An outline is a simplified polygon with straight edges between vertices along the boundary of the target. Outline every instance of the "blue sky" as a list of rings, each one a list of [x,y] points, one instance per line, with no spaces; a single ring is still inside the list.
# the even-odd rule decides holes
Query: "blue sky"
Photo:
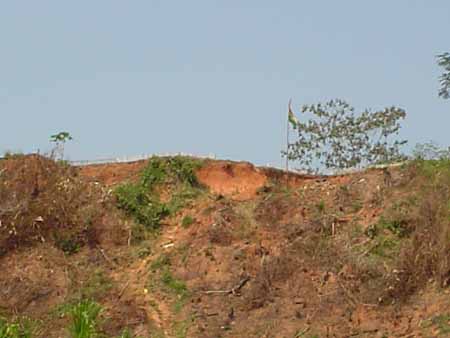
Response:
[[[214,153],[221,158],[248,160],[258,164],[281,164],[280,151],[285,145],[286,103],[291,96],[297,110],[301,105],[336,98],[346,99],[359,109],[398,105],[409,112],[401,134],[412,143],[433,140],[443,145],[450,145],[450,101],[437,98],[439,69],[434,55],[450,50],[450,0],[423,1],[397,0],[360,1],[355,0],[329,1],[210,0],[174,1],[167,0],[25,1],[4,1],[0,6],[0,153],[8,150],[25,152],[50,150],[49,135],[67,129],[75,139],[66,147],[69,159],[93,159],[146,153],[185,152],[200,154]]]

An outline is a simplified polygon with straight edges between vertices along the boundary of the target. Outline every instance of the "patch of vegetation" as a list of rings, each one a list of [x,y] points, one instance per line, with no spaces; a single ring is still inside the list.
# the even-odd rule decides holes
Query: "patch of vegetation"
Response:
[[[11,159],[17,159],[25,156],[22,152],[6,151],[4,154],[2,159],[6,160]]]
[[[135,336],[130,332],[132,331],[128,329],[124,329],[120,336],[116,337],[119,338],[140,338]]]
[[[375,245],[371,248],[370,253],[378,256],[384,258],[392,258],[390,259],[396,258],[399,252],[400,248],[400,243],[398,239],[384,236],[381,236],[376,239],[376,241]]]
[[[188,292],[186,284],[182,281],[175,278],[172,274],[169,269],[165,269],[162,273],[161,280],[164,286],[179,297],[183,297],[183,296],[187,295]]]
[[[170,256],[162,254],[151,264],[150,268],[154,273],[159,272],[160,276],[159,279],[159,283],[163,290],[175,296],[177,301],[174,304],[174,311],[179,313],[187,300],[189,298],[190,294],[184,281],[175,278],[170,270],[171,263]],[[155,284],[156,280],[152,278],[152,285],[155,286],[158,284]]]
[[[95,269],[90,275],[88,280],[77,290],[75,299],[99,299],[106,295],[113,287],[113,282],[111,278],[105,274],[105,272],[101,269]]]
[[[128,215],[133,217],[139,223],[144,225],[148,229],[153,230],[159,228],[161,219],[169,215],[169,211],[166,205],[160,202],[158,197],[153,194],[144,186],[133,184],[124,184],[115,189],[115,193],[118,208],[124,210]]]
[[[5,318],[0,318],[0,338],[32,338],[36,333],[37,335],[36,323],[31,320],[27,318],[23,318],[20,320],[12,322],[8,322]]]
[[[174,337],[177,338],[185,338],[189,336],[187,336],[188,330],[192,321],[192,319],[186,319],[186,320],[178,322],[175,322],[173,325],[173,329]]]
[[[71,338],[94,338],[99,336],[97,319],[102,309],[100,305],[90,300],[83,300],[76,304],[69,310],[69,314],[71,318],[71,324],[69,328],[69,331]]]
[[[375,240],[376,245],[371,249],[371,253],[384,257],[389,256],[393,269],[385,274],[385,294],[382,298],[386,300],[405,300],[425,285],[431,280],[437,281],[441,287],[450,286],[450,163],[447,159],[429,160],[416,159],[407,165],[403,172],[409,181],[409,186],[413,186],[415,190],[407,189],[407,197],[393,203],[383,214],[379,223],[370,228],[370,237]]]
[[[407,223],[406,223],[400,219],[396,219],[389,221],[382,217],[379,222],[377,226],[381,228],[381,229],[385,229],[389,231],[393,234],[401,238],[405,237],[409,234],[410,230],[407,226]]]
[[[14,248],[31,245],[45,241],[52,243],[62,238],[63,242],[54,244],[67,252],[72,253],[85,244],[95,243],[97,239],[93,226],[86,225],[86,219],[92,225],[98,217],[102,208],[102,191],[101,187],[88,183],[79,177],[75,168],[68,166],[63,166],[47,158],[37,155],[25,155],[20,157],[0,162],[0,210],[2,221],[2,227],[0,227],[0,251],[5,253]],[[63,241],[70,238],[77,238],[77,244]]]
[[[324,200],[320,200],[316,205],[317,210],[319,213],[323,213],[325,210],[326,206]]]
[[[137,257],[142,258],[148,257],[152,252],[151,248],[146,246],[145,247],[141,247],[137,252]]]
[[[81,248],[81,244],[79,242],[77,238],[57,238],[55,241],[55,245],[67,255],[72,255],[79,252]]]
[[[188,215],[187,215],[183,217],[181,224],[183,228],[187,228],[192,225],[195,221],[195,220],[192,216]]]
[[[175,278],[169,269],[165,268],[162,272],[161,279],[162,284],[165,289],[176,296],[176,301],[174,304],[174,310],[176,313],[180,312],[188,298],[189,298],[190,294],[184,281]]]
[[[162,253],[164,254],[159,255],[151,264],[150,269],[154,272],[161,269],[171,265],[171,260],[169,255]]]
[[[446,335],[450,334],[450,315],[446,314],[441,314],[439,315],[433,316],[433,317],[423,322],[421,326],[424,328],[429,328],[433,326],[437,328],[439,336],[440,335]]]
[[[115,192],[117,207],[123,210],[137,222],[145,226],[147,230],[157,230],[161,225],[161,221],[166,217],[175,213],[185,206],[187,202],[197,197],[201,189],[194,172],[201,166],[201,162],[187,157],[176,156],[166,158],[154,157],[150,159],[148,164],[142,172],[138,183],[130,183],[124,184],[116,188]],[[163,186],[168,187],[171,192],[171,196],[170,200],[166,202],[162,202],[158,188]]]

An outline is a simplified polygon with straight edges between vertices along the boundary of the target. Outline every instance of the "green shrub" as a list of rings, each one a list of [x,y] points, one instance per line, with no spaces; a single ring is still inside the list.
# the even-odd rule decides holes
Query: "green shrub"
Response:
[[[193,187],[199,185],[196,177],[195,172],[201,165],[201,162],[187,157],[176,156],[174,157],[169,157],[165,158],[157,157],[151,157],[147,166],[143,171],[141,175],[141,184],[148,188],[152,188],[161,183],[180,183],[186,184]]]
[[[195,170],[200,167],[201,162],[186,157],[176,156],[178,157],[166,158],[154,157],[150,159],[148,164],[141,174],[140,182],[133,184],[124,184],[116,188],[115,192],[117,207],[123,210],[130,216],[134,218],[136,222],[142,224],[151,230],[155,230],[159,228],[163,219],[168,216],[175,213],[186,206],[186,202],[196,197],[200,188],[195,175]],[[170,190],[172,194],[171,199],[165,203],[161,202],[158,189],[155,189],[160,185],[167,185],[170,184]]]
[[[156,185],[165,182],[167,175],[166,163],[159,158],[155,157],[150,159],[148,164],[141,174],[141,185],[148,188],[152,188]]]
[[[410,234],[412,229],[410,227],[407,220],[401,219],[402,218],[396,219],[397,218],[386,219],[385,217],[381,217],[379,221],[375,226],[377,228],[381,230],[382,229],[388,230],[389,232],[398,237],[401,238],[405,237]]]
[[[161,219],[162,219],[169,214],[167,207],[164,203],[162,203],[145,189],[145,187],[133,184],[125,184],[118,187],[115,191],[116,199],[118,208],[124,210],[129,215],[133,217],[139,223],[144,225],[150,229],[155,229],[159,228]]]

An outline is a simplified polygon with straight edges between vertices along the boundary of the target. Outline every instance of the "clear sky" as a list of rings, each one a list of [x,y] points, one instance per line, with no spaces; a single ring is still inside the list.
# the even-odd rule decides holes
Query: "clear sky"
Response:
[[[91,159],[159,152],[215,153],[218,157],[251,161],[258,164],[281,164],[280,151],[285,145],[286,104],[291,96],[297,111],[300,105],[336,98],[345,99],[360,109],[397,105],[407,110],[408,114],[402,133],[412,144],[432,139],[443,145],[450,145],[450,101],[437,98],[439,69],[434,55],[450,50],[450,0],[309,1],[291,0],[133,0],[21,1],[2,1],[0,8],[0,151],[50,150],[49,135],[65,129],[75,138],[66,148],[69,159]]]

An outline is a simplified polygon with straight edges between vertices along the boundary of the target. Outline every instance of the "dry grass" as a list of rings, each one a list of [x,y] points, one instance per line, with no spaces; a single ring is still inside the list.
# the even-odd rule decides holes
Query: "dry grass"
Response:
[[[80,179],[75,169],[62,163],[57,163],[49,159],[36,155],[20,156],[0,162],[0,218],[1,222],[0,233],[0,249],[3,254],[12,249],[25,245],[31,245],[35,243],[53,241],[71,249],[87,244],[94,246],[97,242],[96,230],[93,226],[100,216],[99,208],[104,196],[101,188]]]

